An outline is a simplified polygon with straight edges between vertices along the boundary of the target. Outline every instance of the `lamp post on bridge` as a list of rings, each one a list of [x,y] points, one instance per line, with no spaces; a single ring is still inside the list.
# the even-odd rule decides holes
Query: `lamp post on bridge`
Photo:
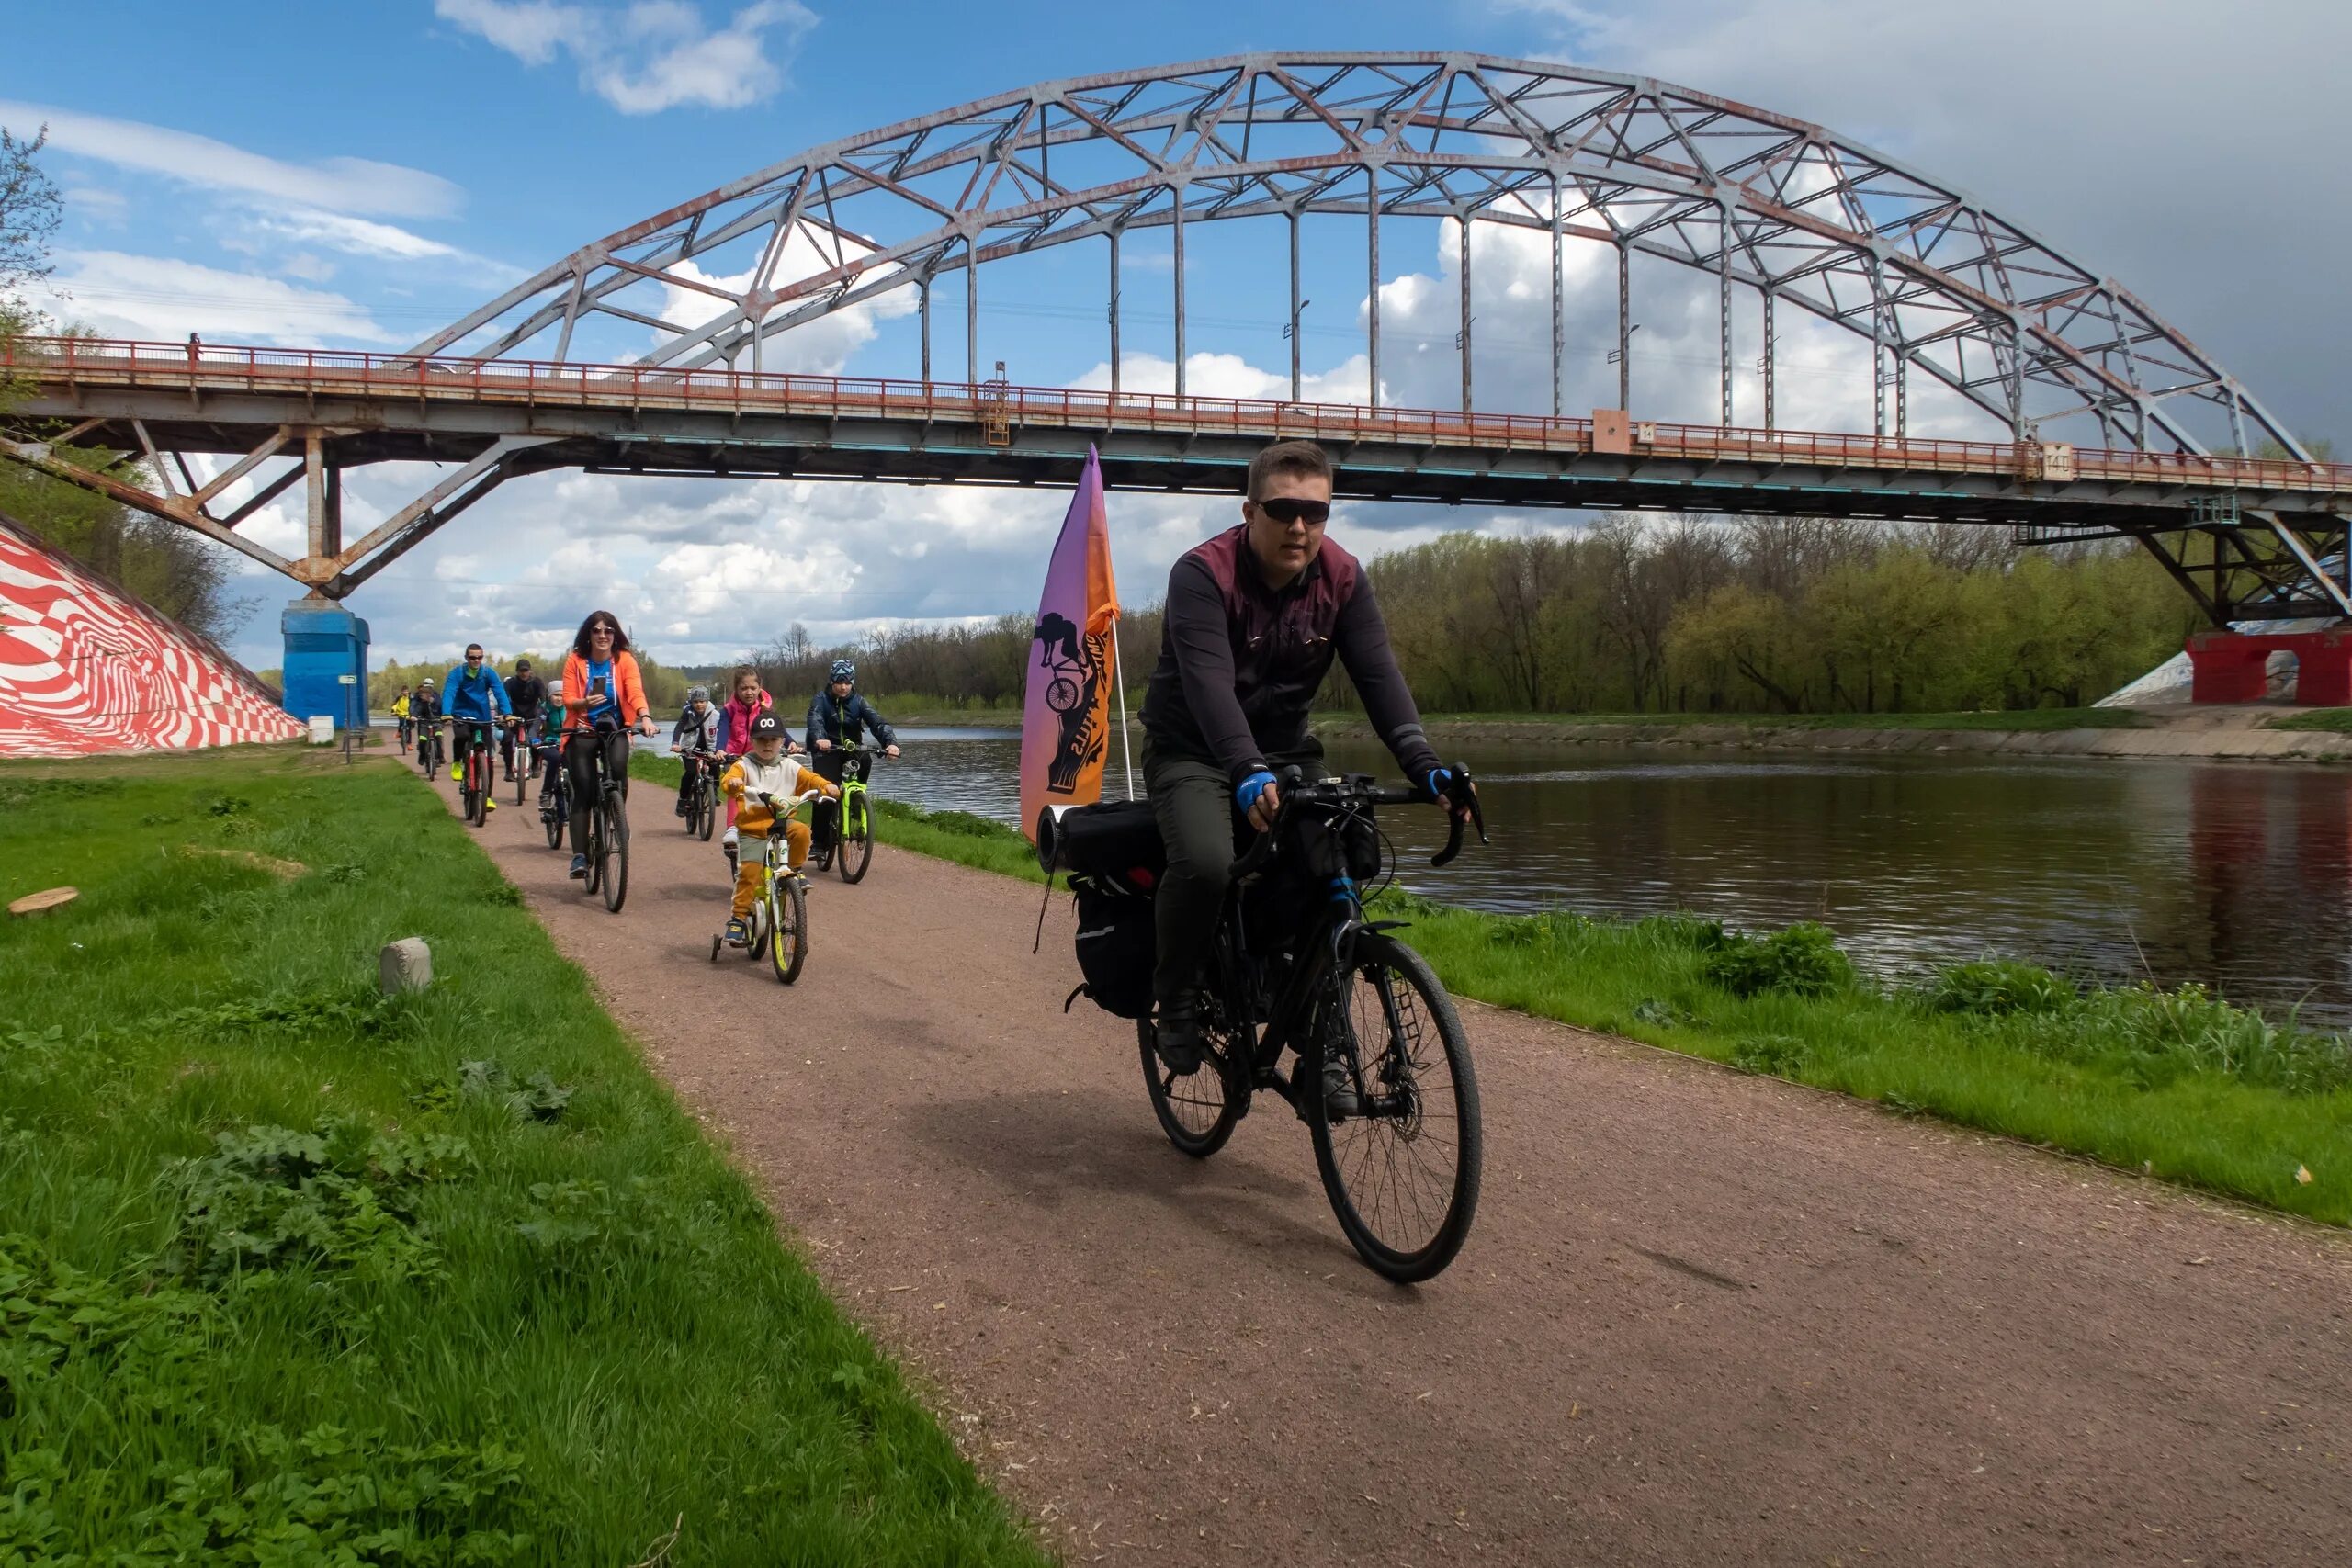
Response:
[[[1301,317],[1305,309],[1311,305],[1311,299],[1297,299],[1293,305],[1291,320],[1284,329],[1284,336],[1290,343],[1291,374],[1291,400],[1297,403],[1302,398],[1301,333]]]

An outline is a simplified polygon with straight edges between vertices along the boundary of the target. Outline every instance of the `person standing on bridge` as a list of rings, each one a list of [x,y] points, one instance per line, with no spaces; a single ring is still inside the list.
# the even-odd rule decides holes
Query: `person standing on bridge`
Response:
[[[1308,778],[1323,777],[1321,745],[1308,730],[1309,707],[1336,658],[1344,664],[1374,728],[1410,780],[1456,814],[1467,809],[1447,797],[1453,778],[1430,746],[1390,642],[1369,581],[1354,558],[1325,536],[1335,477],[1329,457],[1312,443],[1295,441],[1268,446],[1250,462],[1241,523],[1180,557],[1169,578],[1161,652],[1142,708],[1147,792],[1166,849],[1167,865],[1156,894],[1154,988],[1157,1051],[1174,1074],[1197,1071],[1204,1053],[1198,996],[1201,972],[1234,861],[1237,811],[1261,833],[1272,824],[1282,798],[1275,770],[1295,765]],[[1343,1061],[1327,1066],[1324,1093],[1334,1115],[1353,1114],[1356,1098]]]
[[[596,760],[600,753],[605,775],[618,782],[626,800],[629,773],[629,727],[650,738],[658,729],[645,697],[640,672],[617,618],[601,609],[585,617],[564,662],[560,698],[566,716],[564,759],[571,788],[572,857],[569,875],[579,880],[587,875],[587,856],[576,847],[589,842],[589,814],[597,798]]]

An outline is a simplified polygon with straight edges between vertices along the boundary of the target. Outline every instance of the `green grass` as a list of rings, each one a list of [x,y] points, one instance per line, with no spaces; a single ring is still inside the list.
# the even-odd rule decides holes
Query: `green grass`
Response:
[[[2029,965],[1991,962],[1950,966],[1926,987],[1885,988],[1857,974],[1817,926],[1751,940],[1691,917],[1597,920],[1565,912],[1522,918],[1479,914],[1392,892],[1380,908],[1412,922],[1408,939],[1430,960],[1449,988],[1465,997],[2004,1134],[2337,1224],[2352,1224],[2352,1051],[2342,1037],[2307,1032],[2208,997],[2200,988],[2079,987]],[[936,826],[938,815],[890,805],[888,841],[953,861],[1040,880],[1029,845],[1011,828],[956,814],[953,830]]]
[[[0,920],[0,1562],[636,1563],[678,1524],[673,1562],[1039,1562],[1006,1510],[784,1243],[745,1179],[703,1138],[462,827],[405,767],[277,749],[0,770],[0,897],[72,882],[79,901],[38,919]],[[379,944],[409,934],[431,942],[437,978],[423,995],[383,1003],[373,987]],[[178,855],[189,844],[293,859],[310,869],[290,881],[232,859]]]
[[[2278,730],[2352,733],[2352,708],[2313,708],[2269,716],[2264,720],[2264,728]]]
[[[2153,723],[2144,714],[2124,708],[2043,708],[2008,711],[1928,713],[1840,713],[1820,714],[1724,713],[1603,714],[1459,713],[1425,715],[1430,726],[1634,726],[1652,727],[1732,726],[1764,728],[2009,731],[2044,732],[2080,728],[2145,728]],[[1363,721],[1351,716],[1329,716],[1319,724],[1361,726]]]

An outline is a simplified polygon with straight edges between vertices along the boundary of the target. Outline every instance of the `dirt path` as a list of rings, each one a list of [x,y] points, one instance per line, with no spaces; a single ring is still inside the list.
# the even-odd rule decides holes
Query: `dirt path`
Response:
[[[1036,893],[1011,881],[881,848],[864,886],[816,885],[808,972],[789,992],[740,956],[707,962],[725,901],[717,847],[685,841],[660,789],[639,789],[630,901],[617,919],[581,896],[528,810],[502,809],[481,837],[567,951],[609,978],[608,998],[687,1103],[737,1150],[841,1302],[934,1383],[950,1429],[1076,1562],[2051,1562],[2344,1563],[2352,1561],[2352,1240],[2062,1160],[1487,1008],[1467,1008],[1486,1101],[1488,1169],[1476,1232],[1451,1272],[1416,1292],[1391,1288],[1357,1265],[1325,1206],[1303,1127],[1262,1103],[1219,1156],[1196,1165],[1166,1145],[1148,1111],[1128,1027],[1061,998],[1074,981],[1065,901],[1031,957]]]

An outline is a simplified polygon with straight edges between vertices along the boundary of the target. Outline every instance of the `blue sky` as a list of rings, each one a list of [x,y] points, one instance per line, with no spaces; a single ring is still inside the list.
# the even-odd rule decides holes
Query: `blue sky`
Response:
[[[1037,80],[1265,48],[1466,49],[1636,70],[1823,122],[1957,184],[2116,276],[2217,355],[2300,431],[2352,436],[2346,313],[2335,278],[2349,243],[2332,72],[2352,42],[2352,6],[2300,0],[2195,6],[2177,0],[1983,0],[1966,11],[1858,0],[1353,0],[1270,8],[741,0],[389,0],[353,6],[111,5],[17,8],[0,73],[0,125],[53,128],[50,167],[69,196],[51,310],[119,335],[401,348],[584,242],[814,143]],[[1063,500],[1052,495],[545,476],[507,487],[359,593],[381,652],[435,657],[473,636],[500,649],[547,642],[595,602],[616,607],[663,658],[717,660],[802,621],[822,637],[901,619],[987,614],[1027,605]],[[1101,370],[1099,256],[1049,255],[983,280],[983,361],[1004,356],[1021,382],[1067,384]],[[1279,257],[1257,266],[1249,236],[1194,233],[1193,386],[1244,393],[1285,376]],[[1435,231],[1385,239],[1384,318],[1429,327],[1426,367],[1399,345],[1397,377],[1435,402],[1452,372],[1448,263]],[[1126,596],[1152,599],[1173,556],[1227,519],[1228,503],[1113,497]],[[1645,412],[1670,417],[1712,394],[1713,338],[1679,333],[1662,298],[1636,371]],[[1354,262],[1308,269],[1307,374],[1344,392],[1364,288]],[[1140,242],[1128,259],[1130,378],[1165,368],[1167,257]],[[1356,507],[1341,523],[1360,548],[1418,540],[1445,526],[1562,526],[1569,520]],[[1493,400],[1530,406],[1542,371],[1513,341],[1508,256],[1479,377]],[[885,312],[837,355],[852,373],[912,374],[912,327]],[[276,611],[293,586],[258,572],[244,584],[258,610],[233,646],[255,665],[277,664]],[[1785,375],[1817,369],[1812,423],[1850,422],[1836,344]],[[415,474],[356,475],[349,506],[362,524],[415,493]],[[960,330],[941,333],[942,373],[960,375]],[[251,525],[277,544],[294,542],[285,513]],[[104,33],[116,68],[91,69],[91,38]]]

